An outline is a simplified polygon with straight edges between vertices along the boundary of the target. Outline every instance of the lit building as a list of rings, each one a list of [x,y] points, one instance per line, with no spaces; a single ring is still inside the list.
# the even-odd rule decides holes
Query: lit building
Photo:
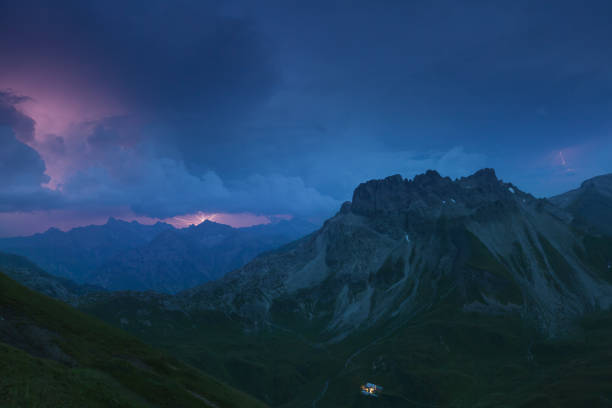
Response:
[[[383,387],[379,386],[375,384],[369,382],[361,386],[361,393],[368,396],[377,397],[379,393],[383,390]]]

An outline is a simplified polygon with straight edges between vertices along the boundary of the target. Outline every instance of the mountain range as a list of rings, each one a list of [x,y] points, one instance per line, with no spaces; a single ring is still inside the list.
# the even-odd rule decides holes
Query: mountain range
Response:
[[[612,175],[586,180],[579,189],[548,199],[537,198],[498,178],[492,169],[484,169],[455,181],[432,170],[408,180],[398,175],[360,184],[346,203],[321,228],[297,240],[263,254],[216,280],[176,293],[90,291],[77,296],[79,309],[127,331],[275,407],[520,407],[612,407],[612,351],[608,345],[612,330],[612,237],[607,233],[612,215]],[[377,400],[359,394],[359,386],[368,381],[385,387]],[[223,226],[203,226],[221,234]]]
[[[111,290],[151,290],[173,293],[219,277],[231,270],[241,266],[259,254],[291,241],[314,230],[317,226],[302,220],[284,220],[270,224],[244,228],[236,228],[208,221],[183,229],[176,229],[168,224],[158,222],[153,225],[143,225],[137,222],[127,222],[111,218],[105,225],[74,228],[66,232],[54,229],[32,236],[0,239],[0,250],[24,256],[51,274],[70,279],[78,283],[94,285]]]
[[[173,229],[171,225],[163,223],[157,223],[153,225],[144,225],[137,222],[126,222],[111,217],[105,225],[93,225],[75,228],[65,232],[56,228],[52,228],[43,233],[25,237],[4,238],[0,239],[0,250],[10,253],[25,256],[52,275],[68,278],[78,283],[85,283],[88,275],[127,249],[140,247],[145,245],[161,232]]]
[[[590,234],[575,227],[579,221],[590,223],[591,219],[565,211],[548,200],[539,199],[497,179],[493,170],[484,169],[471,176],[452,181],[432,171],[408,181],[397,176],[365,183],[355,189],[352,202],[345,203],[338,214],[326,222],[323,228],[282,250],[257,259],[220,280],[188,291],[184,296],[188,307],[222,310],[255,320],[271,319],[278,310],[292,309],[292,321],[299,319],[305,324],[323,323],[322,333],[337,341],[358,327],[368,326],[386,319],[396,319],[450,302],[458,309],[493,314],[517,314],[551,336],[566,330],[566,322],[591,310],[609,308],[612,303],[612,272],[607,268],[612,258],[608,239]],[[595,221],[597,212],[591,209],[589,215]],[[612,214],[608,207],[601,206],[606,215]],[[594,193],[588,188],[580,197]]]

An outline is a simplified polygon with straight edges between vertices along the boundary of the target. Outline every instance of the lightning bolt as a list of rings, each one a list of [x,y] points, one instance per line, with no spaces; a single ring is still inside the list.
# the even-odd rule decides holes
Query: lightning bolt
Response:
[[[567,166],[567,163],[565,159],[562,151],[559,151],[559,155],[561,162],[563,166]]]

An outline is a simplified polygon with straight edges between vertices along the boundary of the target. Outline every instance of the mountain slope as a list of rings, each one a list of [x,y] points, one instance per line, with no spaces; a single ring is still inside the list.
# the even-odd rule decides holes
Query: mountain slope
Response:
[[[612,174],[608,174],[589,179],[583,182],[579,188],[551,198],[551,202],[560,207],[565,209],[572,214],[575,223],[580,226],[587,227],[599,232],[612,236]]]
[[[103,288],[87,285],[80,285],[73,282],[68,279],[54,276],[47,273],[36,265],[25,258],[17,255],[4,253],[0,252],[0,268],[7,276],[25,286],[38,292],[72,305],[77,305],[81,296],[95,292],[104,291]]]
[[[0,359],[3,363],[0,367],[0,406],[73,407],[249,407],[264,406],[257,401],[178,361],[152,349],[131,336],[104,323],[81,313],[69,306],[27,289],[0,273]]]
[[[546,338],[532,326],[525,324],[518,316],[459,311],[452,307],[439,308],[403,321],[392,321],[357,330],[339,342],[325,342],[311,327],[283,326],[269,322],[255,330],[240,319],[213,311],[187,312],[166,307],[173,302],[169,295],[152,296],[144,294],[108,293],[83,309],[113,323],[197,366],[212,368],[223,380],[260,398],[275,407],[367,407],[374,403],[378,407],[561,407],[608,407],[612,397],[612,386],[609,379],[612,374],[612,354],[608,341],[612,333],[612,313],[592,314],[576,321],[571,333],[558,338]],[[366,381],[383,385],[386,391],[374,402],[359,394],[359,385]]]

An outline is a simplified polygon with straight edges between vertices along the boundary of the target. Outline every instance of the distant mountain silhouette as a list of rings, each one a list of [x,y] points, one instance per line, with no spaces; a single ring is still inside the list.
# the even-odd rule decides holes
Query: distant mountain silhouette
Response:
[[[78,283],[86,283],[89,275],[106,262],[123,251],[145,245],[161,232],[174,229],[171,225],[163,223],[157,223],[153,225],[144,225],[134,221],[130,222],[110,218],[105,225],[93,225],[75,228],[65,232],[52,228],[45,232],[26,237],[4,238],[0,240],[0,250],[24,256],[35,263],[47,272],[57,276],[68,278]]]
[[[236,228],[208,221],[183,229],[176,229],[169,224],[161,223],[146,225],[109,218],[106,224],[75,228],[65,232],[53,228],[43,233],[30,236],[0,239],[0,250],[26,257],[51,274],[70,279],[75,282],[95,285],[112,290],[151,290],[173,293],[219,277],[228,272],[243,265],[261,253],[278,247],[312,232],[317,226],[297,219],[244,228]]]
[[[152,290],[162,292],[174,293],[220,277],[226,273],[243,265],[261,253],[278,247],[312,232],[317,226],[299,220],[281,221],[276,223],[244,228],[235,228],[206,220],[201,224],[184,229],[165,230],[144,246],[127,250],[119,254],[107,262],[87,277],[86,281],[112,290]]]

